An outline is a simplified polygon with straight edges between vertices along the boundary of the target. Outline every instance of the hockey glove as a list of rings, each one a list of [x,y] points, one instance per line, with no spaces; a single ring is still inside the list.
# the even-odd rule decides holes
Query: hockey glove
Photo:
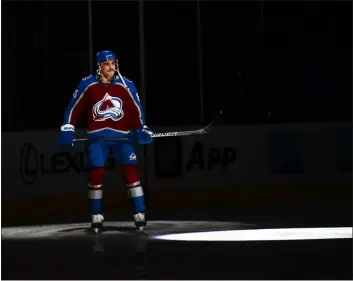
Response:
[[[148,144],[152,142],[152,135],[153,133],[151,129],[150,129],[145,125],[138,129],[137,131],[137,135],[139,144]]]
[[[61,126],[61,130],[59,138],[59,145],[65,148],[70,148],[73,146],[73,142],[75,130],[73,125],[68,124]]]

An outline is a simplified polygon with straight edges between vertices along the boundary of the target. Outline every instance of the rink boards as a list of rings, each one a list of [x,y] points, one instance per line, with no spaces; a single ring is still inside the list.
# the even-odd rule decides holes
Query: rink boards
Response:
[[[351,196],[352,146],[352,128],[350,123],[316,123],[310,124],[230,126],[216,127],[206,136],[155,139],[153,145],[147,145],[145,154],[143,146],[139,146],[137,153],[141,177],[148,192],[149,203],[155,206],[161,205],[203,202],[209,203],[220,202],[249,202],[273,199],[282,200],[313,200],[325,197],[338,197]],[[18,214],[23,216],[23,212],[18,212],[20,207],[29,216],[43,209],[47,212],[78,211],[85,212],[87,207],[87,179],[84,148],[82,144],[76,146],[70,151],[63,150],[57,146],[58,131],[49,131],[35,132],[2,133],[2,215],[10,219]],[[120,178],[118,168],[112,161],[108,161],[104,189],[107,209],[126,208],[128,204],[125,188]],[[153,127],[155,132],[161,132],[190,129],[194,128],[163,128]],[[84,135],[80,130],[79,135]]]

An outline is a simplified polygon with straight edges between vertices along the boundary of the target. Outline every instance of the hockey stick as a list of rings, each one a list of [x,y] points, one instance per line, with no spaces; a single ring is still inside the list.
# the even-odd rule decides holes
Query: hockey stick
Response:
[[[196,130],[184,131],[157,133],[152,134],[152,138],[169,137],[183,136],[200,135],[204,135],[209,133],[211,128],[216,121],[224,114],[221,110],[210,123],[205,127],[201,129]],[[96,141],[107,141],[112,140],[127,139],[127,137],[124,137],[121,136],[117,137],[110,137],[90,138],[79,138],[72,140],[75,142]]]

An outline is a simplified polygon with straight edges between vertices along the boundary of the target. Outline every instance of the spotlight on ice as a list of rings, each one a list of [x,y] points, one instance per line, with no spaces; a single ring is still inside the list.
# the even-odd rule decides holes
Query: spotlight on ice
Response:
[[[163,240],[186,241],[270,241],[293,240],[307,240],[330,239],[343,239],[352,238],[352,227],[329,227],[325,228],[297,228],[275,229],[261,229],[239,230],[216,231],[173,234],[153,236],[153,239]]]

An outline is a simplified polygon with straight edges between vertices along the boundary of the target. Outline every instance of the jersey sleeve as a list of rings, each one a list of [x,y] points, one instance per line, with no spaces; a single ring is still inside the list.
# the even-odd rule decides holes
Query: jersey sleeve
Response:
[[[141,112],[139,106],[130,91],[126,91],[126,98],[125,100],[127,113],[129,122],[128,120],[129,128],[132,129],[137,129],[144,125],[141,118]]]
[[[138,107],[140,115],[140,118],[143,125],[145,124],[145,119],[142,104],[138,94],[137,89],[132,81],[126,79],[128,82],[128,86],[132,95],[133,98],[135,102]]]
[[[80,82],[71,99],[66,109],[64,116],[64,120],[63,124],[70,124],[74,126],[77,122],[87,107],[88,106],[87,99],[87,95],[85,95],[86,91],[89,86],[89,85],[85,79],[84,77]]]

